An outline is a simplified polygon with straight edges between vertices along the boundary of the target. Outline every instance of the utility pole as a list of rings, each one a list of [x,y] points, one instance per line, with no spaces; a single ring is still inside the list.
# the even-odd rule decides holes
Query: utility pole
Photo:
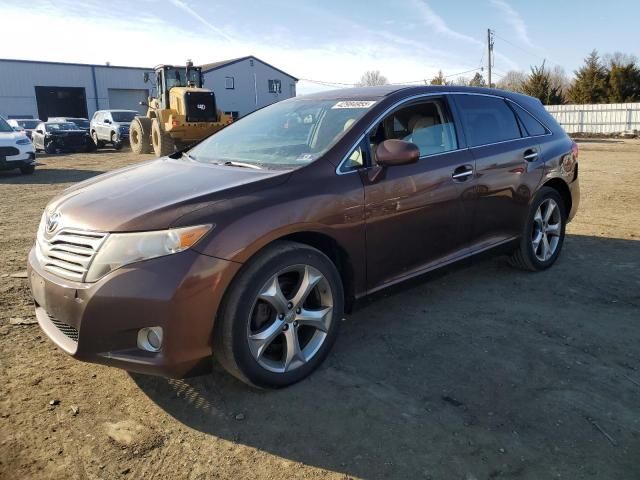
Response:
[[[487,31],[487,36],[488,58],[488,85],[490,89],[492,86],[492,63],[493,41],[493,36],[490,27]]]

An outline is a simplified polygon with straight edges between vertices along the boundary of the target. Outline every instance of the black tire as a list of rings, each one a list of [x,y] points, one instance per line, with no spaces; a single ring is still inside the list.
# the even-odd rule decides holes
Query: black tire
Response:
[[[163,157],[171,154],[175,152],[175,147],[174,140],[162,130],[159,120],[155,117],[152,121],[151,133],[153,149],[156,157]]]
[[[511,266],[524,270],[533,271],[540,271],[549,268],[557,259],[561,251],[565,236],[566,220],[567,216],[566,207],[562,198],[558,191],[549,187],[544,187],[539,190],[531,204],[523,232],[516,249],[508,260]],[[548,259],[542,260],[537,256],[533,246],[532,241],[536,232],[536,223],[534,218],[539,207],[549,199],[553,200],[559,209],[559,215],[560,225],[557,245]]]
[[[132,151],[137,154],[146,154],[151,152],[151,119],[146,117],[136,117],[131,123],[129,139]]]
[[[96,148],[103,148],[104,146],[104,142],[100,141],[97,136],[97,132],[95,131],[94,130],[91,134],[91,135],[93,142],[96,146]]]
[[[20,166],[20,171],[22,174],[29,175],[34,173],[35,171],[35,165],[29,165],[21,167]]]
[[[54,141],[50,141],[44,144],[44,151],[48,154],[55,154],[59,151]]]
[[[111,143],[114,149],[117,151],[121,150],[123,146],[123,144],[122,140],[120,140],[115,132],[112,132],[110,137]]]
[[[88,138],[85,147],[84,151],[88,153],[95,152],[97,149],[97,147],[93,140],[93,139]]]
[[[214,357],[228,372],[249,385],[261,388],[281,388],[295,383],[306,377],[319,366],[328,354],[336,339],[344,310],[344,294],[341,278],[333,262],[319,250],[303,244],[285,241],[278,241],[262,250],[244,266],[230,286],[221,305],[214,329]],[[302,365],[292,370],[278,373],[269,370],[260,365],[251,352],[247,335],[249,322],[260,290],[270,278],[289,266],[308,265],[318,270],[326,280],[332,295],[333,307],[330,318],[330,324],[323,342],[314,355]]]

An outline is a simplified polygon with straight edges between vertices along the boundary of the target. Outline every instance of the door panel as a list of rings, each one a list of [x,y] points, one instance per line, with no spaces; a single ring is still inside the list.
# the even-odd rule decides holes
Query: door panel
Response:
[[[524,138],[494,145],[471,148],[471,152],[476,163],[474,227],[471,235],[473,243],[477,249],[521,234],[523,223],[526,218],[531,197],[542,177],[544,166],[537,138]],[[532,157],[532,153],[538,153],[537,157]],[[525,159],[529,155],[529,160]]]
[[[469,213],[464,208],[461,199],[465,192],[467,180],[456,181],[451,177],[458,166],[473,164],[473,159],[466,149],[422,158],[415,164],[387,168],[372,183],[370,179],[371,169],[363,170],[362,175],[365,186],[365,213],[367,229],[367,272],[368,288],[372,289],[446,260],[460,252],[465,240],[465,229],[470,223]]]

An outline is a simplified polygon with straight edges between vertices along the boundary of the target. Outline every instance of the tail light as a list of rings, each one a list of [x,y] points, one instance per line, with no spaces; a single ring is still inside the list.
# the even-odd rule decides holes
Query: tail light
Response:
[[[172,127],[174,127],[174,128],[178,126],[178,121],[174,119],[172,121]]]
[[[571,151],[572,149],[572,154],[575,160],[577,160],[579,155],[579,149],[578,145],[574,140],[572,143]]]

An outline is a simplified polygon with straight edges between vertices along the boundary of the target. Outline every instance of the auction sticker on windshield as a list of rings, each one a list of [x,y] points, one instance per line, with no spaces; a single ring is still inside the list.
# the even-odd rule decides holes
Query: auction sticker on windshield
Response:
[[[338,102],[330,108],[335,109],[364,109],[369,108],[377,102],[375,101],[369,101],[363,100],[365,101],[342,101]]]

